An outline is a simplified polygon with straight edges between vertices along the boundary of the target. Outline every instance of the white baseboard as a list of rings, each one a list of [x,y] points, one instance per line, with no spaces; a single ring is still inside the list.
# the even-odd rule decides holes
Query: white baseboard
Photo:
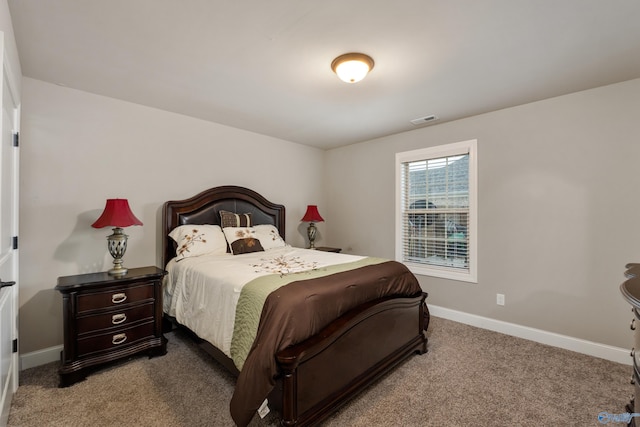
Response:
[[[485,329],[561,348],[627,365],[631,365],[630,349],[619,348],[546,331],[471,314],[436,306],[429,304],[429,310],[431,315]]]
[[[28,353],[26,353],[20,356],[20,369],[23,370],[39,366],[56,361],[60,361],[60,353],[64,347],[60,345]]]
[[[628,365],[633,364],[630,355],[630,350],[597,343],[568,336],[484,317],[429,304],[429,310],[431,315],[477,327],[557,347],[600,358]],[[60,345],[24,354],[20,356],[21,370],[27,369],[60,360],[60,353],[63,347]]]

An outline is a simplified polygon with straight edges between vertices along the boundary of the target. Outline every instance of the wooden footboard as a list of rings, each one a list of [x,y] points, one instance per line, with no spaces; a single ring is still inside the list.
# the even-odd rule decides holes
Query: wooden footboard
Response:
[[[430,315],[425,303],[427,293],[415,297],[405,298],[384,298],[357,307],[333,322],[316,335],[299,344],[280,351],[276,356],[280,369],[280,374],[275,387],[268,397],[269,406],[280,414],[282,426],[310,426],[320,423],[341,406],[394,367],[414,353],[424,354],[427,350],[427,339],[424,333]],[[238,375],[232,360],[215,347],[191,333],[199,345],[232,373]]]
[[[411,298],[386,298],[362,305],[339,318],[318,334],[302,343],[279,352],[276,357],[281,369],[282,376],[270,399],[270,404],[275,404],[282,417],[282,426],[305,426],[317,424],[355,395],[413,353],[426,353],[427,340],[424,331],[424,302],[426,294]]]

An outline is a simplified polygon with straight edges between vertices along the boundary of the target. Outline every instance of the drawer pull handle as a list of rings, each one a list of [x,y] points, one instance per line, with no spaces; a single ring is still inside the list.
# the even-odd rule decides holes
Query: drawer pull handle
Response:
[[[116,325],[124,322],[128,319],[127,318],[126,314],[122,313],[118,314],[114,314],[112,317],[112,324]]]
[[[112,344],[116,345],[124,343],[127,339],[127,337],[125,333],[123,333],[119,334],[113,335],[112,340]]]
[[[112,303],[117,304],[121,303],[125,301],[126,301],[127,297],[125,293],[118,293],[112,295]]]

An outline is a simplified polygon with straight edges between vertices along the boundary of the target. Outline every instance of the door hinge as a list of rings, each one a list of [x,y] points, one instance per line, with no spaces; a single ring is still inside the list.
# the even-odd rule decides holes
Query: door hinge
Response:
[[[15,147],[19,147],[19,132],[14,132],[13,135],[13,146]]]
[[[13,340],[12,344],[13,346],[12,351],[13,353],[17,353],[18,351],[18,340],[17,338]]]
[[[12,241],[12,248],[15,250],[19,249],[18,248],[18,236],[13,236]]]

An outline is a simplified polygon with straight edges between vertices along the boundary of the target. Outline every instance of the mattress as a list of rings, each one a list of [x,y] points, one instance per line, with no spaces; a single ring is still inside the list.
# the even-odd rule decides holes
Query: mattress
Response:
[[[236,311],[243,288],[249,283],[261,277],[276,276],[280,285],[284,285],[290,282],[309,278],[333,271],[330,267],[361,262],[366,257],[285,246],[264,251],[237,255],[204,255],[177,260],[173,259],[167,265],[163,288],[163,311],[222,351],[226,355],[233,359],[231,350],[236,318]]]

